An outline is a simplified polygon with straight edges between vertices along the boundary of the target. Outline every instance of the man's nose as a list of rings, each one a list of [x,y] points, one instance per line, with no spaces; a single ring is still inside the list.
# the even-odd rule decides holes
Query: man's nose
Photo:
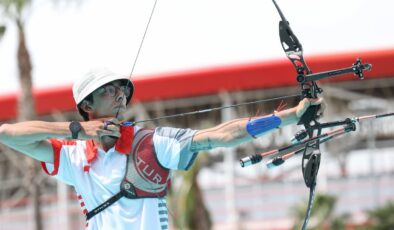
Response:
[[[123,100],[124,97],[125,99],[125,95],[123,91],[119,89],[117,89],[116,92],[116,101],[119,102]]]

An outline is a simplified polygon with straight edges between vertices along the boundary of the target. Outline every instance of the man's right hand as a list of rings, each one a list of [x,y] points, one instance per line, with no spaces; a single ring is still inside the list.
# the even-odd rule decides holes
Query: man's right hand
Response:
[[[81,132],[81,138],[82,140],[93,139],[99,142],[101,138],[108,136],[118,138],[120,137],[120,124],[121,124],[117,119],[113,118],[104,118],[106,119],[101,119],[83,122],[81,122],[82,129]]]

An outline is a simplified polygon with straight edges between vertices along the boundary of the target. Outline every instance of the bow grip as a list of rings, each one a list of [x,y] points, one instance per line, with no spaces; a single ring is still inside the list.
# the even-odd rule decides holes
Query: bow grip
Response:
[[[310,121],[313,121],[320,117],[316,115],[320,108],[320,105],[312,105],[308,107],[308,108],[305,112],[301,117],[298,123],[296,124],[301,125],[308,125],[312,122]]]

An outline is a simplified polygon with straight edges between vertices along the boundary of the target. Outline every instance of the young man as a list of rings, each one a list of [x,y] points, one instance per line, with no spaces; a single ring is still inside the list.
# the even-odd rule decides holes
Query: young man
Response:
[[[73,87],[73,95],[79,112],[85,120],[84,122],[56,122],[30,121],[11,124],[3,124],[0,128],[0,142],[16,150],[41,162],[45,172],[74,187],[87,218],[87,229],[137,229],[168,229],[168,216],[165,198],[167,186],[170,178],[170,170],[185,170],[190,167],[199,151],[212,149],[218,147],[230,147],[252,140],[273,130],[291,124],[295,124],[310,105],[322,103],[322,99],[314,100],[304,99],[295,107],[262,117],[236,119],[205,130],[197,130],[160,127],[153,130],[142,129],[127,122],[121,123],[126,107],[132,96],[134,89],[133,85],[127,77],[106,71],[98,71],[87,74],[83,79],[76,82]]]

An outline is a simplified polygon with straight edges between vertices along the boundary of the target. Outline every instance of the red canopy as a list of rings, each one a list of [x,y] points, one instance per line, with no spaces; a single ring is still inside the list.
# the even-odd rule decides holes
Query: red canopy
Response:
[[[214,94],[224,90],[229,92],[236,91],[279,87],[297,85],[295,78],[295,70],[291,63],[285,58],[279,60],[265,61],[253,63],[201,69],[172,73],[161,74],[149,76],[138,76],[133,79],[135,86],[135,90],[134,101],[147,101],[196,96]],[[366,79],[394,77],[394,49],[384,49],[386,50],[364,51],[356,51],[347,53],[313,56],[305,58],[312,71],[317,72],[350,67],[357,57],[362,57],[363,60],[373,65],[372,72],[366,72]],[[59,112],[76,110],[72,95],[71,85],[66,86],[57,87],[46,89],[34,90],[34,94],[37,114],[42,115],[57,111]],[[0,95],[0,120],[7,120],[16,118],[17,110],[17,94]],[[331,81],[339,81],[352,79],[351,75],[328,80]]]

